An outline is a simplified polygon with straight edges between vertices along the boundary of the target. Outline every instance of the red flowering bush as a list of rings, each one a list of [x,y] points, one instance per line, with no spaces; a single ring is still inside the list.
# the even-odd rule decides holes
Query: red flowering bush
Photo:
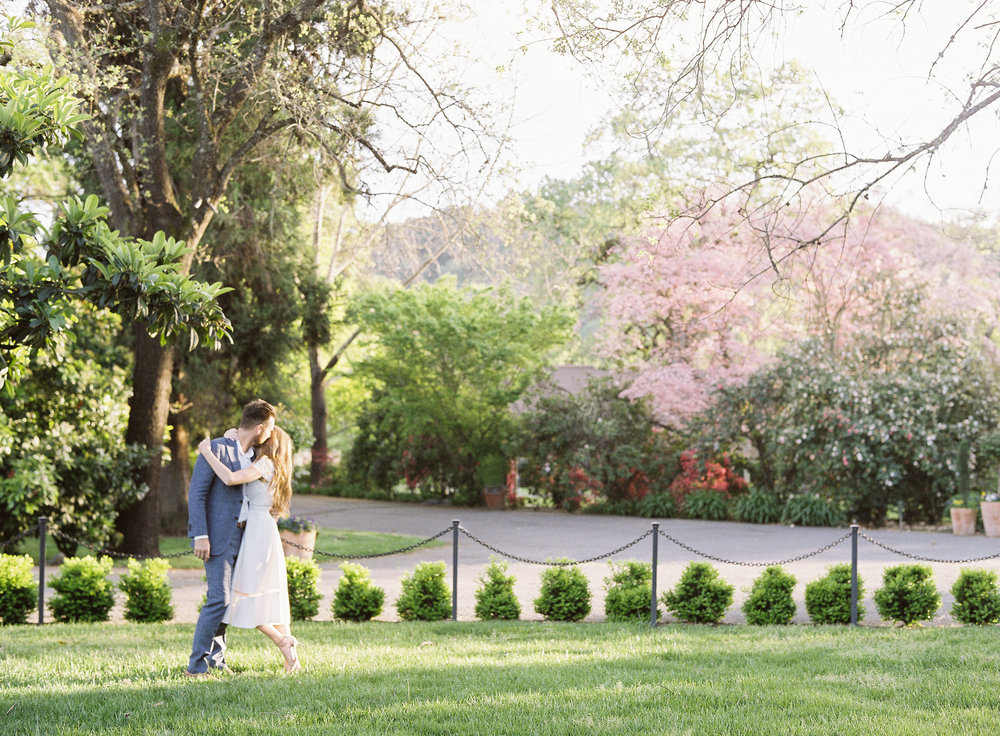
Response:
[[[698,491],[715,491],[725,495],[727,499],[746,490],[748,486],[745,480],[734,472],[728,454],[722,454],[716,459],[711,459],[701,462],[695,450],[689,449],[681,453],[680,462],[681,471],[674,479],[668,489],[675,500],[679,508],[683,508],[685,499],[692,493]]]

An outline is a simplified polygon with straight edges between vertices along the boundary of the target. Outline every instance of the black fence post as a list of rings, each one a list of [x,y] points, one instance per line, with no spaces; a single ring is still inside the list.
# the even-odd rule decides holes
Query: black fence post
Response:
[[[653,536],[652,545],[651,586],[651,598],[650,625],[655,628],[657,621],[657,576],[658,554],[658,545],[659,523],[655,521],[652,525]]]
[[[452,620],[457,622],[458,590],[458,554],[459,532],[459,520],[452,520],[452,527],[453,551],[453,574],[452,597]]]
[[[858,524],[851,524],[852,551],[851,574],[851,626],[856,626],[858,619]]]
[[[38,625],[44,624],[44,609],[45,605],[44,601],[45,581],[46,551],[47,523],[47,517],[41,516],[38,520],[39,550],[39,580],[38,603]]]

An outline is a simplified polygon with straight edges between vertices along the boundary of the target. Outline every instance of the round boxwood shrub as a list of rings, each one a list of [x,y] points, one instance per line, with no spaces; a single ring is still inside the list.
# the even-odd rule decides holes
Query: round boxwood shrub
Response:
[[[641,621],[649,619],[652,605],[652,569],[650,563],[631,561],[619,563],[612,561],[610,565],[612,574],[604,579],[605,597],[605,615],[608,621]]]
[[[807,613],[812,621],[817,624],[849,624],[851,620],[851,568],[849,564],[843,563],[830,566],[826,575],[807,584],[805,591],[805,604]],[[861,604],[864,594],[863,580],[859,574],[858,579],[858,604],[857,617],[859,622],[864,616],[864,609]]]
[[[709,490],[698,490],[687,495],[683,503],[684,517],[695,519],[720,521],[729,519],[729,500],[727,496],[719,491]]]
[[[1000,622],[1000,591],[998,591],[998,576],[996,571],[983,569],[963,569],[951,589],[954,600],[951,609],[952,616],[961,623],[974,625],[995,624]]]
[[[711,564],[704,562],[692,562],[685,569],[676,587],[664,593],[660,599],[668,610],[679,620],[694,623],[718,623],[724,616],[726,611],[732,603],[734,587],[721,579],[718,572]]]
[[[170,568],[169,562],[159,557],[141,562],[130,558],[128,562],[128,572],[121,577],[118,586],[126,595],[125,611],[124,615],[127,621],[144,623],[154,623],[170,620],[174,614],[174,608],[171,602],[172,590],[167,573]]]
[[[588,615],[591,609],[591,595],[587,579],[577,565],[566,564],[556,567],[550,567],[543,572],[539,597],[534,600],[534,611],[551,621],[580,621]],[[569,562],[567,559],[558,562]]]
[[[342,620],[357,622],[367,621],[382,613],[384,602],[384,590],[371,583],[369,570],[360,564],[343,562],[340,566],[342,575],[333,596],[332,611],[335,618]]]
[[[478,581],[480,585],[475,594],[476,603],[475,610],[476,617],[482,620],[516,620],[520,617],[521,608],[513,589],[516,580],[514,576],[507,574],[508,562],[490,558],[491,561]]]
[[[885,569],[883,575],[883,587],[875,591],[874,600],[880,615],[884,619],[898,621],[905,625],[931,619],[940,605],[941,597],[933,582],[933,573],[930,565],[918,564],[903,564]]]
[[[0,554],[0,623],[5,625],[26,623],[28,615],[35,609],[38,596],[38,587],[33,577],[33,562],[29,555],[14,555]]]
[[[319,583],[320,569],[315,561],[297,556],[286,556],[287,579],[291,618],[298,621],[311,620],[319,613],[319,603],[322,597],[319,591]]]
[[[752,487],[748,493],[737,498],[734,503],[734,516],[739,521],[758,524],[767,524],[776,523],[781,519],[782,511],[782,506],[778,497],[774,494],[758,487]]]
[[[767,567],[764,571],[753,583],[750,589],[749,596],[741,608],[749,625],[784,625],[790,623],[795,614],[796,606],[792,596],[792,592],[796,583],[796,578],[778,565]]]
[[[418,565],[412,575],[404,574],[402,581],[402,591],[396,602],[397,612],[402,620],[436,621],[451,617],[451,592],[445,581],[446,567],[444,562],[423,562]]]
[[[59,575],[52,580],[51,586],[57,593],[49,600],[49,607],[56,620],[62,622],[99,622],[108,620],[110,611],[114,604],[114,586],[108,578],[113,566],[111,558],[105,556],[98,559],[90,556],[79,558],[69,558],[63,561]]]

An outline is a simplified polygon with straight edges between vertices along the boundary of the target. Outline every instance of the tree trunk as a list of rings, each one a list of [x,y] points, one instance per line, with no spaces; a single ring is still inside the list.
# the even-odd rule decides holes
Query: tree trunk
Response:
[[[170,460],[161,473],[159,507],[160,529],[162,534],[173,536],[185,536],[187,532],[187,492],[190,479],[190,464],[189,460],[190,438],[187,422],[190,413],[183,409],[169,415],[169,423],[172,428],[168,444],[170,452]]]
[[[320,364],[317,346],[309,346],[309,354],[311,381],[311,406],[312,428],[314,440],[312,447],[312,454],[310,470],[310,486],[315,487],[322,485],[329,459],[327,427],[327,408],[325,396],[324,380],[326,373]]]
[[[133,392],[129,402],[129,418],[125,442],[143,444],[153,452],[149,465],[144,470],[142,479],[149,487],[145,497],[122,511],[117,521],[117,529],[124,537],[119,549],[122,553],[159,556],[159,494],[164,430],[168,415],[172,373],[173,350],[160,344],[159,340],[149,336],[143,326],[137,325],[135,330]]]

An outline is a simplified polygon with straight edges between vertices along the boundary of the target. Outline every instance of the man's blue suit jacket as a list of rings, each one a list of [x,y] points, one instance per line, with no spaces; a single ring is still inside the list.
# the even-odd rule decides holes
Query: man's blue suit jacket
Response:
[[[233,534],[237,531],[237,523],[242,503],[243,485],[226,486],[213,471],[207,460],[199,454],[193,468],[188,495],[188,537],[208,535],[211,555],[222,554],[228,546]],[[238,441],[221,438],[212,440],[212,450],[230,470],[238,471],[240,467]]]

